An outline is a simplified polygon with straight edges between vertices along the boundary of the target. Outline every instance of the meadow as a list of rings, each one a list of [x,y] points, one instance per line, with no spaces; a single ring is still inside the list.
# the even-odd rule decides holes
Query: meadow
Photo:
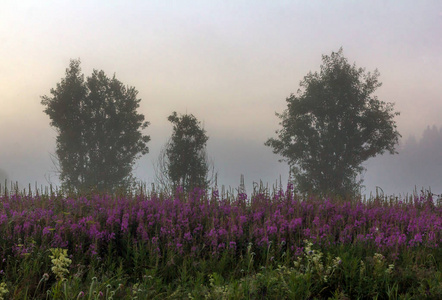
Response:
[[[442,204],[427,193],[404,198],[374,197],[368,200],[331,198],[297,195],[290,183],[286,189],[269,190],[261,188],[248,195],[241,192],[226,194],[215,190],[206,191],[197,189],[187,194],[178,189],[172,197],[153,191],[121,195],[84,194],[68,196],[53,192],[29,194],[5,191],[0,198],[0,299],[442,299],[441,247],[442,237]]]

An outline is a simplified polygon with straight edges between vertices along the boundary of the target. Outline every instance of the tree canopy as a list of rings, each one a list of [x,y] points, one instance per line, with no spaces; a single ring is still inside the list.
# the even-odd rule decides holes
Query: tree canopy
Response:
[[[144,120],[144,115],[137,113],[140,101],[137,97],[138,91],[133,87],[125,86],[114,77],[108,78],[103,71],[94,70],[92,74],[85,80],[80,67],[80,60],[71,60],[70,65],[60,83],[57,83],[56,88],[50,90],[50,96],[41,96],[41,102],[45,107],[44,111],[51,119],[50,125],[56,128],[58,134],[56,138],[56,155],[59,165],[60,176],[63,186],[78,190],[94,188],[100,191],[112,191],[116,188],[129,184],[132,180],[132,168],[136,159],[148,152],[147,143],[151,138],[141,132],[150,124]]]
[[[201,126],[200,122],[191,114],[187,114],[179,116],[174,112],[167,118],[173,125],[173,133],[163,152],[163,157],[160,158],[160,163],[164,165],[159,167],[163,172],[167,172],[167,177],[172,183],[173,187],[181,186],[187,192],[196,187],[206,188],[209,183],[208,177],[209,173],[210,165],[208,161],[206,150],[206,145],[208,138],[205,131]]]
[[[378,81],[379,73],[376,69],[373,74],[348,63],[341,48],[338,52],[322,56],[322,64],[319,72],[309,72],[300,83],[300,88],[296,94],[291,94],[287,99],[287,109],[282,113],[277,115],[281,120],[282,129],[276,131],[278,138],[269,138],[265,144],[273,148],[273,152],[282,156],[290,165],[298,188],[301,192],[328,193],[345,196],[357,194],[362,182],[357,179],[358,175],[364,170],[362,163],[369,158],[388,151],[392,154],[396,153],[395,148],[400,138],[394,118],[399,113],[393,111],[394,104],[381,101],[373,94],[382,84]]]

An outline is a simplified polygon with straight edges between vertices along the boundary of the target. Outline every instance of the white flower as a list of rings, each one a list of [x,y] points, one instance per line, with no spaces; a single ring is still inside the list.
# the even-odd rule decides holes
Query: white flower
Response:
[[[67,268],[72,262],[72,260],[68,258],[67,249],[55,248],[56,249],[52,248],[50,250],[52,255],[49,256],[53,265],[51,269],[52,271],[56,276],[58,280],[60,280],[64,279],[65,274],[69,274],[69,270]]]
[[[388,274],[392,274],[394,268],[394,264],[390,264],[386,270],[385,272]]]
[[[1,282],[3,283],[0,283],[0,300],[4,300],[6,298],[2,297],[4,296],[9,292],[7,288],[7,286],[5,282]]]

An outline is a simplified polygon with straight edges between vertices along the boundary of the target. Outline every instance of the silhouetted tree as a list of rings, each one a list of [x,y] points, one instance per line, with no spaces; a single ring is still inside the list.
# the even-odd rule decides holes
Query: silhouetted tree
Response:
[[[56,87],[50,90],[51,96],[42,96],[42,104],[46,107],[44,111],[51,119],[51,126],[56,128],[58,135],[56,139],[56,155],[58,159],[61,180],[64,186],[81,191],[92,188],[102,191],[113,191],[116,187],[126,186],[133,181],[132,174],[132,168],[135,161],[142,154],[148,153],[147,144],[151,137],[142,134],[141,130],[146,128],[150,123],[144,121],[144,115],[136,113],[141,99],[137,99],[138,91],[133,87],[126,87],[114,77],[108,78],[103,71],[94,70],[91,76],[84,80],[84,76],[81,72],[79,60],[71,60],[69,67],[66,71],[66,75]]]
[[[276,131],[278,138],[269,138],[265,144],[273,148],[274,153],[282,155],[290,165],[295,178],[298,189],[303,192],[326,193],[337,194],[345,196],[358,194],[361,182],[357,180],[357,176],[364,170],[362,163],[368,159],[382,153],[387,150],[392,154],[396,153],[395,148],[398,142],[400,135],[396,129],[394,118],[398,113],[393,111],[393,104],[380,101],[373,93],[381,84],[378,80],[379,74],[377,70],[371,73],[348,63],[341,48],[338,52],[334,52],[329,56],[323,55],[320,72],[308,73],[300,83],[300,88],[296,95],[292,94],[286,99],[288,107],[282,114],[276,114],[281,120],[282,130]]]
[[[201,126],[199,121],[191,114],[187,114],[179,116],[174,112],[167,118],[173,125],[173,132],[170,139],[160,154],[157,172],[157,179],[159,179],[161,185],[166,186],[169,181],[174,189],[179,185],[187,192],[196,187],[207,188],[210,181],[209,176],[211,166],[208,160],[206,149],[206,145],[208,138],[205,131]]]

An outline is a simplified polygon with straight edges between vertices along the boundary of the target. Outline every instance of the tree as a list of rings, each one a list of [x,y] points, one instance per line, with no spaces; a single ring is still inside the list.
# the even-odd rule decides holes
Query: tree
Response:
[[[395,149],[400,137],[393,117],[400,114],[393,111],[394,104],[382,102],[372,93],[382,85],[378,80],[379,74],[377,70],[371,73],[348,63],[341,48],[338,52],[334,52],[329,56],[323,55],[320,72],[309,72],[300,83],[300,88],[296,95],[292,94],[286,99],[288,108],[281,114],[276,114],[281,120],[282,129],[277,131],[278,138],[269,138],[265,145],[272,147],[274,153],[282,155],[291,167],[298,189],[303,192],[311,192],[323,194],[328,193],[346,196],[358,194],[362,181],[357,180],[358,175],[364,170],[361,164],[369,158],[388,151],[392,154],[397,153]]]
[[[58,135],[56,139],[56,156],[58,160],[60,172],[60,178],[64,186],[80,191],[91,188],[101,191],[113,191],[118,187],[125,186],[132,182],[132,168],[136,159],[148,152],[147,144],[151,137],[142,134],[141,130],[146,128],[150,123],[144,121],[144,115],[136,113],[141,100],[137,98],[138,91],[133,87],[126,87],[114,77],[108,78],[103,71],[94,70],[91,76],[85,80],[80,68],[80,60],[71,60],[65,76],[55,88],[50,90],[51,96],[41,96],[41,102],[45,107],[44,111],[51,119],[51,126],[56,128]]]
[[[195,187],[206,188],[210,182],[209,174],[212,167],[208,160],[206,149],[206,145],[208,138],[204,129],[200,127],[200,122],[191,114],[187,114],[179,116],[174,112],[167,118],[173,125],[173,132],[171,138],[161,152],[158,163],[157,176],[157,181],[164,187],[166,187],[170,181],[173,189],[180,185],[186,193]]]

